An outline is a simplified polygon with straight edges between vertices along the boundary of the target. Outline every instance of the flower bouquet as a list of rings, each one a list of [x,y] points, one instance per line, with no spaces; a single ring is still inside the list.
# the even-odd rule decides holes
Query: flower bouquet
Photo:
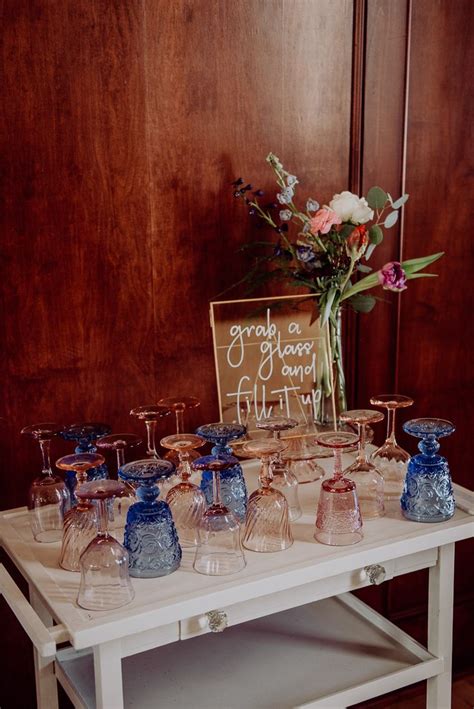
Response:
[[[239,283],[246,282],[250,292],[269,280],[281,280],[289,287],[304,288],[317,295],[318,311],[314,317],[318,317],[322,335],[318,363],[318,380],[315,385],[321,390],[320,409],[316,418],[319,423],[326,423],[337,416],[336,412],[347,408],[341,346],[341,307],[346,304],[358,312],[370,313],[376,303],[376,296],[366,292],[378,287],[397,292],[405,291],[407,280],[437,275],[421,271],[442,256],[443,252],[401,262],[389,262],[374,272],[368,262],[384,237],[384,229],[389,229],[397,223],[400,210],[408,199],[407,193],[395,200],[380,187],[372,187],[364,198],[347,191],[334,195],[329,204],[321,207],[315,199],[307,199],[304,212],[294,202],[298,180],[296,176],[287,172],[277,156],[270,152],[266,159],[274,172],[279,190],[274,201],[263,203],[264,192],[239,178],[232,183],[235,197],[242,200],[251,216],[257,217],[261,225],[267,224],[276,236],[276,240],[254,242],[243,247],[260,249],[253,266]]]

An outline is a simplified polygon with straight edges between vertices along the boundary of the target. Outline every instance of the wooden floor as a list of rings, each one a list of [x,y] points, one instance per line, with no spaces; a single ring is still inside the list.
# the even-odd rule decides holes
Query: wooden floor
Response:
[[[417,692],[414,688],[408,688],[401,693],[397,693],[396,699],[387,697],[356,705],[353,709],[425,709],[426,705],[426,690],[420,685]],[[452,709],[474,709],[474,672],[459,677],[453,682]],[[445,709],[443,706],[436,709]]]

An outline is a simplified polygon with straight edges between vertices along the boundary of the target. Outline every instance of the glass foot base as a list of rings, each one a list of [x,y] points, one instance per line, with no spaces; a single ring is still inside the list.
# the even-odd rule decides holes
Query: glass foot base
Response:
[[[405,518],[411,521],[419,522],[424,523],[437,523],[446,521],[452,518],[454,514],[454,510],[452,513],[445,515],[440,515],[428,517],[420,516],[414,515],[416,514],[405,512],[407,511],[402,510],[402,513]]]
[[[218,576],[225,575],[230,575],[241,571],[246,565],[244,557],[239,555],[231,554],[218,553],[214,554],[207,554],[196,558],[193,567],[195,571],[204,575]]]
[[[62,528],[60,529],[50,530],[44,531],[37,533],[34,537],[36,542],[47,543],[51,543],[61,541],[63,536],[63,532]]]
[[[341,546],[352,545],[361,541],[363,537],[362,531],[358,531],[346,533],[339,533],[329,532],[317,529],[313,537],[320,543],[333,546]]]

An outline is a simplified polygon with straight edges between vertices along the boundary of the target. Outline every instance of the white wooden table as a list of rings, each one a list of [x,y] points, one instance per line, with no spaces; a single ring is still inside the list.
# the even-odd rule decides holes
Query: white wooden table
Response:
[[[29,603],[22,595],[4,568],[0,568],[0,589],[34,645],[37,699],[39,709],[56,709],[58,680],[76,707],[189,709],[273,709],[293,707],[339,709],[424,679],[428,681],[427,706],[431,709],[450,708],[454,543],[474,535],[474,516],[458,508],[452,520],[438,524],[420,524],[403,519],[397,505],[388,508],[386,517],[365,523],[363,542],[351,547],[328,547],[313,541],[315,511],[320,482],[299,487],[304,516],[292,525],[296,543],[287,551],[270,554],[246,552],[247,566],[241,573],[226,577],[203,577],[192,570],[192,551],[184,551],[182,567],[170,576],[156,579],[132,579],[136,593],[134,602],[116,611],[94,612],[81,609],[75,604],[80,575],[58,568],[59,544],[38,544],[33,541],[25,508],[0,513],[0,543],[29,584]],[[369,585],[374,565],[382,565],[385,579],[429,567],[428,648],[424,647],[348,592]],[[228,626],[224,632],[211,632],[209,611],[220,610]],[[460,504],[472,513],[474,495],[456,486],[455,494]],[[256,463],[244,463],[250,490],[256,485]]]

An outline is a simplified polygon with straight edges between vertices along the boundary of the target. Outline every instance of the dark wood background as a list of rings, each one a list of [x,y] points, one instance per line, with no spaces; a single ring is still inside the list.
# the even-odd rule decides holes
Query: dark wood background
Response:
[[[414,396],[416,403],[408,415],[438,415],[456,421],[457,433],[443,444],[457,482],[473,487],[467,453],[472,429],[472,238],[473,160],[470,131],[473,121],[472,81],[474,4],[467,0],[165,0],[4,0],[1,5],[3,34],[1,327],[2,361],[0,412],[2,509],[24,504],[27,485],[39,466],[35,445],[20,438],[20,427],[39,420],[106,420],[117,430],[142,431],[128,415],[130,407],[182,392],[198,395],[203,405],[189,418],[189,428],[218,417],[208,301],[243,274],[247,264],[237,249],[256,235],[240,205],[231,198],[229,183],[240,174],[271,190],[273,182],[263,158],[272,149],[301,180],[301,194],[327,202],[335,192],[349,187],[359,193],[378,183],[397,197],[405,190],[411,194],[403,219],[376,253],[377,264],[444,250],[447,256],[436,266],[439,279],[413,281],[401,297],[389,295],[371,314],[348,322],[347,364],[352,403],[366,407],[370,393],[394,390]],[[4,670],[9,679],[0,690],[1,707],[35,706],[29,643],[2,604]],[[422,639],[425,633],[426,573],[400,578],[364,595],[391,618]],[[454,661],[458,670],[472,662],[474,608],[472,544],[457,547]],[[58,442],[53,457],[71,448]],[[169,421],[161,432],[172,432]]]

